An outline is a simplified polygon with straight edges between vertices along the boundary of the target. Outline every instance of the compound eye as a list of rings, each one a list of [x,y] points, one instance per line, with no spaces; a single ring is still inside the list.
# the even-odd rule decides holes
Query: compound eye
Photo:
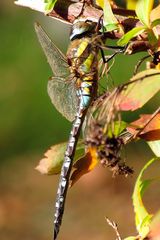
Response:
[[[85,28],[84,28],[81,26],[73,26],[73,27],[70,34],[70,40],[72,40],[76,38],[85,32]]]
[[[70,40],[76,39],[77,38],[81,36],[81,35],[87,33],[90,28],[90,24],[87,24],[84,20],[83,22],[81,21],[76,23],[72,26],[72,27],[70,35]]]

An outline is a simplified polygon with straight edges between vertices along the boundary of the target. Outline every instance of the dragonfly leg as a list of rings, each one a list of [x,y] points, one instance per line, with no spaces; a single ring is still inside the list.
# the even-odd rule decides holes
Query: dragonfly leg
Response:
[[[101,54],[104,64],[107,63],[118,54],[120,53],[124,53],[126,49],[126,45],[125,47],[111,46],[107,46],[103,47],[104,46],[100,47]],[[104,51],[103,49],[110,50],[114,50],[115,52],[111,55],[108,57],[105,56]]]
[[[120,53],[118,52],[116,52],[109,56],[110,57],[105,56],[103,49],[100,49],[103,62],[105,65],[107,63],[112,59],[118,54]]]
[[[104,65],[106,62],[106,60],[104,52],[102,48],[100,48],[100,50],[102,58]]]
[[[108,50],[108,49],[111,50],[115,51],[119,53],[124,53],[127,47],[127,45],[123,47],[118,46],[104,45],[106,46],[102,46],[102,48]]]

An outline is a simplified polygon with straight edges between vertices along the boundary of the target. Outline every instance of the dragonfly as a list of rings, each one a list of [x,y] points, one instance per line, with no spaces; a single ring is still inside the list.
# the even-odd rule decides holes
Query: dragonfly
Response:
[[[60,113],[70,121],[73,122],[69,138],[64,157],[64,160],[61,171],[55,206],[54,233],[54,240],[56,239],[59,232],[62,221],[66,197],[69,184],[72,165],[77,143],[83,123],[89,107],[93,101],[97,97],[98,81],[98,72],[99,52],[103,50],[101,47],[104,43],[103,35],[99,30],[99,23],[84,19],[75,21],[72,27],[70,35],[70,44],[67,51],[66,56],[59,50],[46,33],[38,23],[35,24],[35,28],[39,41],[54,75],[48,82],[48,86],[47,87],[49,95],[53,104]]]

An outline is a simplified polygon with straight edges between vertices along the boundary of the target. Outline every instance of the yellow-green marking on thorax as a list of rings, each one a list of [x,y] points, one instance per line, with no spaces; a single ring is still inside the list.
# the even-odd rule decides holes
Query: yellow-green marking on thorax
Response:
[[[77,59],[79,57],[81,57],[81,56],[88,46],[89,42],[89,39],[83,39],[83,42],[82,40],[77,50],[77,56],[76,54]]]
[[[83,63],[82,65],[83,69],[84,72],[87,73],[91,71],[91,67],[93,62],[94,56],[93,52],[92,54],[91,52],[88,57]]]

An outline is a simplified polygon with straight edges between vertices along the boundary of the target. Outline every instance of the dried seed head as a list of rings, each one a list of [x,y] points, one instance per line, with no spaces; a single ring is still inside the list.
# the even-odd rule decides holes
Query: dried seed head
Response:
[[[100,124],[96,123],[95,123],[90,126],[91,131],[90,132],[90,136],[87,137],[87,141],[86,142],[88,146],[92,146],[96,147],[97,151],[97,155],[99,160],[103,167],[107,167],[108,168],[113,172],[113,176],[119,175],[123,175],[127,176],[133,173],[133,169],[126,165],[124,161],[122,161],[121,154],[122,147],[124,146],[124,143],[122,139],[123,138],[117,137],[113,135],[110,137],[103,133],[103,128]]]

